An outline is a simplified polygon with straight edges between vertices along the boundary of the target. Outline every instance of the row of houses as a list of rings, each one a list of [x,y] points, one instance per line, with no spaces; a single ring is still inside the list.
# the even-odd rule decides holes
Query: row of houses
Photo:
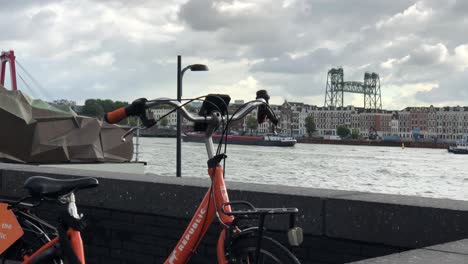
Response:
[[[306,117],[312,116],[316,126],[315,135],[326,137],[336,137],[337,127],[344,126],[356,131],[364,138],[375,136],[382,139],[399,139],[405,141],[412,141],[417,140],[426,141],[449,142],[464,139],[468,133],[468,107],[433,107],[408,107],[402,110],[391,111],[387,110],[375,111],[354,106],[340,107],[322,107],[296,102],[285,101],[282,105],[271,105],[273,110],[279,118],[279,123],[277,129],[279,133],[295,137],[302,137],[308,134],[306,127]],[[242,121],[233,126],[231,130],[248,131],[247,120],[250,115],[256,117],[256,112],[254,111]],[[256,133],[264,134],[271,132],[270,123],[265,123],[258,126]],[[154,118],[159,118],[166,113],[168,109],[153,109]],[[176,126],[176,113],[167,116],[168,126]],[[232,112],[243,104],[242,100],[230,105],[230,112]],[[192,125],[184,120],[184,127],[188,128]],[[197,107],[193,107],[194,111],[198,111]]]

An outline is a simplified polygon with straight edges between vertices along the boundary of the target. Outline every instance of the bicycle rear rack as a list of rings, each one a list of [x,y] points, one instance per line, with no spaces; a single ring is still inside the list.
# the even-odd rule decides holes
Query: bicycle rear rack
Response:
[[[263,235],[265,218],[267,215],[284,214],[289,214],[289,220],[288,241],[291,246],[298,246],[302,243],[303,239],[303,233],[302,228],[295,226],[296,222],[296,216],[299,211],[297,208],[257,208],[249,202],[240,200],[242,201],[235,201],[229,202],[222,204],[221,211],[225,214],[229,216],[234,216],[238,219],[251,219],[257,217],[259,221],[258,224],[259,242],[258,249],[260,246],[260,242]],[[228,213],[225,209],[226,206],[234,206],[237,205],[242,205],[246,208],[242,210],[233,210]]]

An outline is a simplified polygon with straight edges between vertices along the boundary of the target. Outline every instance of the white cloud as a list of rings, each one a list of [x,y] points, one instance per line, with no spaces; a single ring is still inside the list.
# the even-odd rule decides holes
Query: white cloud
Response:
[[[112,66],[115,61],[114,55],[112,53],[108,52],[105,52],[98,55],[91,57],[90,60],[93,63],[98,66]]]
[[[427,44],[423,44],[419,47],[413,50],[411,54],[411,63],[428,66],[432,64],[438,64],[445,63],[449,56],[448,51],[445,45],[441,43],[437,43],[439,44],[431,45]]]
[[[418,99],[415,95],[419,92],[426,92],[438,87],[438,83],[414,83],[416,84],[394,85],[386,85],[381,87],[382,91],[382,104],[388,109],[397,110],[402,109],[408,106],[427,106],[427,103]]]
[[[91,87],[95,90],[97,90],[101,92],[105,91],[109,91],[110,89],[109,87],[104,84],[100,83],[96,83]]]
[[[394,58],[391,58],[387,60],[386,61],[381,63],[380,66],[385,69],[392,69],[394,65],[398,65],[407,62],[412,57],[409,55],[407,55],[403,57],[398,59]]]
[[[459,71],[463,71],[468,68],[468,44],[464,44],[464,45],[457,46],[455,49],[455,62],[456,66]]]
[[[283,8],[287,8],[294,4],[296,1],[297,0],[284,0],[282,6]]]
[[[376,24],[376,28],[380,30],[381,29],[389,28],[394,27],[409,26],[413,26],[427,22],[430,18],[433,13],[432,8],[426,6],[422,0],[412,5],[402,12],[396,14],[390,18],[386,19],[379,20]]]
[[[236,15],[240,13],[250,12],[254,10],[257,6],[257,4],[255,3],[243,1],[235,0],[234,1],[228,2],[215,2],[214,1],[213,6],[221,12],[230,15]]]
[[[210,92],[213,92],[225,94],[229,94],[233,100],[238,99],[251,100],[255,98],[256,91],[261,89],[261,86],[258,80],[256,80],[253,76],[249,75],[244,78],[235,82],[236,83],[227,84],[219,86],[210,86]]]

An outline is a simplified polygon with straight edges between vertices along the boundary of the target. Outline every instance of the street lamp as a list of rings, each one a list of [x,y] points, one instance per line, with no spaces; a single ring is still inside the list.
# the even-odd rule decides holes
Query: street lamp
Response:
[[[179,54],[178,58],[177,75],[177,100],[181,103],[182,95],[182,79],[184,74],[187,70],[196,71],[208,71],[208,66],[201,64],[193,64],[188,66],[181,70],[181,57]],[[176,161],[177,159],[176,172],[176,176],[181,178],[181,137],[182,117],[179,110],[177,112],[177,139],[176,150],[177,154]]]
[[[194,65],[190,65],[184,68],[181,73],[181,77],[182,79],[185,72],[186,71],[190,69],[192,71],[207,71],[209,70],[207,66],[202,64],[192,64]]]

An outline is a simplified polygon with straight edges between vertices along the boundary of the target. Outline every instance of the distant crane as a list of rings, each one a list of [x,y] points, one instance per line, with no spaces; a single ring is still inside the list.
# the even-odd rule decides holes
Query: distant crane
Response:
[[[344,81],[344,74],[343,70],[340,66],[339,68],[333,68],[328,71],[324,106],[339,107],[344,107],[344,92],[364,94],[364,109],[371,109],[375,111],[382,109],[380,83],[379,74],[367,72],[364,75],[364,82],[354,81]]]

